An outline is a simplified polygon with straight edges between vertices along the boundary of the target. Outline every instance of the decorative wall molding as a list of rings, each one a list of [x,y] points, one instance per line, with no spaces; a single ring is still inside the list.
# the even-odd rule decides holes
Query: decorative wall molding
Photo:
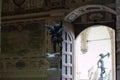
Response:
[[[14,57],[8,58],[10,57],[2,58],[0,62],[0,69],[1,69],[0,73],[1,71],[6,72],[4,71],[8,72],[6,71],[10,72],[8,71],[13,72],[14,72],[18,70],[22,71],[24,70],[28,70],[28,71],[33,70],[37,69],[35,70],[46,69],[46,71],[49,66],[47,60],[45,58],[37,57],[32,58],[34,57],[22,57],[18,56],[20,57]]]

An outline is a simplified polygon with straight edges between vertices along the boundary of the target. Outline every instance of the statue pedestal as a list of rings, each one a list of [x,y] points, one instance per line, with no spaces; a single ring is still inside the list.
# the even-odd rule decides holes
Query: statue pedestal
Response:
[[[99,78],[99,80],[106,80],[106,78],[104,76],[103,78]]]

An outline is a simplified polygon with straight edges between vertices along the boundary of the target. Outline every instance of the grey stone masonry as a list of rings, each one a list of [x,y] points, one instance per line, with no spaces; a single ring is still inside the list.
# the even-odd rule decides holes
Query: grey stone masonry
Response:
[[[117,63],[116,61],[117,66],[115,67],[117,67],[117,71],[115,72],[117,72],[117,80],[120,80],[120,76],[119,77],[118,75],[120,75],[120,63],[119,64],[120,60],[120,0],[116,0],[116,6],[117,16],[116,21],[116,25],[117,35],[116,33],[117,39],[117,58],[116,56],[117,60]]]

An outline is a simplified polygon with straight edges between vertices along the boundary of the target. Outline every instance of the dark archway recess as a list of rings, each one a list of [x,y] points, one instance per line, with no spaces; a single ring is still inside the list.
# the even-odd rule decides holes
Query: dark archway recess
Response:
[[[89,13],[82,15],[72,22],[72,24],[74,27],[75,32],[74,30],[75,34],[75,36],[76,38],[78,34],[82,32],[82,31],[90,26],[97,25],[102,25],[107,26],[115,30],[116,30],[116,16],[117,15],[106,12],[103,12],[102,11],[103,15],[103,18],[99,19],[93,19],[91,22],[89,18],[88,18],[90,14],[100,13],[102,12],[95,12],[91,12],[93,13]],[[86,14],[87,19],[86,20],[88,21],[82,22],[82,16],[85,16]],[[111,19],[107,19],[107,15],[105,15],[106,13],[111,15]]]

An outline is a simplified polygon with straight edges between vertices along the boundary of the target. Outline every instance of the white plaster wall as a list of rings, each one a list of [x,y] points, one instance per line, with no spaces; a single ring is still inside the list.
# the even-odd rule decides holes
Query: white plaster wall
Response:
[[[76,46],[75,44],[75,48],[77,52],[75,52],[76,56],[76,77],[75,75],[76,79],[74,80],[80,80],[78,79],[82,80],[89,79],[89,76],[87,75],[91,75],[87,72],[89,71],[95,73],[93,74],[97,74],[98,75],[93,75],[92,78],[93,80],[94,78],[97,79],[99,75],[99,69],[97,69],[97,61],[98,61],[100,57],[99,56],[100,53],[106,54],[107,52],[111,53],[111,46],[110,42],[111,43],[109,39],[110,37],[108,33],[107,28],[101,27],[103,28],[97,28],[93,30],[95,31],[91,30],[93,32],[88,32],[90,33],[88,39],[89,40],[93,40],[93,41],[88,42],[88,52],[84,54],[84,53],[81,52],[81,36],[78,36],[75,42]],[[105,70],[108,71],[111,69],[112,68],[107,66],[111,66],[111,57],[108,58],[106,58],[106,66],[109,70]],[[108,40],[94,41],[95,40],[104,39],[105,39],[108,38]],[[103,38],[103,36],[105,33],[106,35]],[[97,78],[94,77],[96,76]],[[112,80],[111,78],[110,80]]]

